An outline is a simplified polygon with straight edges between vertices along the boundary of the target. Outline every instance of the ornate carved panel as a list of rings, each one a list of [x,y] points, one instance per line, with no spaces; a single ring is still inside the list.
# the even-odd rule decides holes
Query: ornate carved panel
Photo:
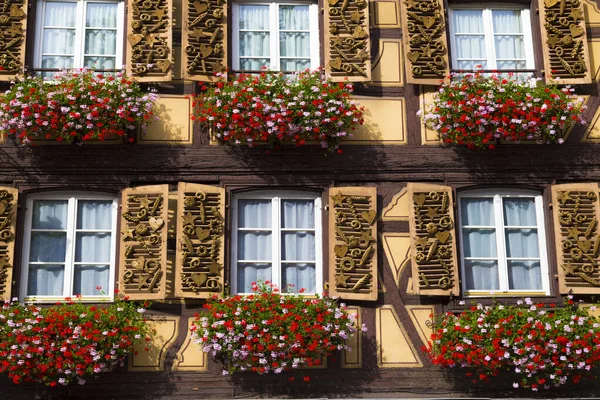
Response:
[[[167,237],[168,205],[168,185],[158,185],[154,186],[145,186],[123,190],[122,197],[120,264],[120,293],[133,299],[164,299],[166,290]]]
[[[227,66],[227,0],[183,0],[183,13],[184,19],[182,40],[183,54],[183,75],[185,79],[208,81],[216,80],[215,73],[225,71]]]
[[[137,80],[144,82],[167,81],[171,80],[172,62],[172,0],[128,0],[129,11],[128,16],[127,55],[127,72]]]
[[[377,211],[376,188],[372,187],[339,187],[330,190],[329,210],[330,250],[330,294],[346,299],[365,300],[377,300],[378,294],[377,251]]]
[[[545,72],[547,77],[555,77],[559,84],[582,84],[591,82],[591,77],[586,30],[583,8],[581,0],[545,0],[540,2],[540,23],[542,27],[542,36],[545,64]]]
[[[17,73],[23,72],[25,53],[25,41],[27,17],[26,15],[27,5],[27,0],[0,0],[0,42],[3,44],[0,47],[0,81],[9,81],[13,79]]]
[[[598,256],[600,248],[600,236],[598,226],[598,218],[600,214],[597,183],[579,184],[553,185],[552,189],[555,235],[557,254],[559,285],[561,293],[600,293],[600,269],[598,265]]]
[[[176,296],[192,298],[207,298],[223,291],[224,279],[224,224],[225,206],[224,202],[225,194],[224,189],[217,187],[186,183],[179,183],[178,194],[177,230],[176,281]]]
[[[0,300],[5,301],[11,300],[12,272],[12,268],[14,261],[14,245],[16,222],[16,217],[18,193],[18,189],[4,187],[0,187]]]
[[[405,58],[405,63],[407,67],[407,82],[418,84],[437,84],[449,74],[449,64],[443,1],[439,0],[401,0],[401,11]]]
[[[408,183],[408,189],[409,201],[411,202],[409,222],[411,239],[411,256],[413,284],[416,293],[424,295],[459,295],[456,239],[454,225],[454,213],[451,188],[446,186],[414,183]]]
[[[371,73],[369,15],[368,0],[330,0],[325,3],[325,16],[324,20],[325,30],[325,46],[326,72],[334,81],[371,81]]]

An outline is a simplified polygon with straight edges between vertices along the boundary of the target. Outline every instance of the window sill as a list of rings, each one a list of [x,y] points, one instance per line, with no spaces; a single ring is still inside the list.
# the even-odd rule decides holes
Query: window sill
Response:
[[[59,303],[63,304],[69,301],[65,297],[57,296],[29,296],[21,299],[20,298],[20,302],[27,304],[52,304]],[[87,296],[79,298],[75,297],[70,298],[72,302],[79,303],[111,303],[115,300],[112,296]]]
[[[550,294],[544,291],[464,291],[464,298],[481,298],[483,297],[487,298],[510,297],[543,297],[550,296]]]

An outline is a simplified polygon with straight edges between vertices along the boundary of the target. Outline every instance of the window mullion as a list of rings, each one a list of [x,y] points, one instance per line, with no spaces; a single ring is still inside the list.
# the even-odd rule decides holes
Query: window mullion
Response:
[[[534,57],[532,36],[531,25],[530,27],[531,18],[529,10],[523,9],[521,12],[521,19],[524,44],[525,49],[526,65],[526,69],[535,69]],[[536,201],[537,204],[537,198]]]
[[[75,235],[77,199],[73,197],[68,200],[67,232],[65,260],[64,273],[64,284],[63,293],[65,297],[69,297],[73,295],[74,264],[75,254],[75,246],[76,240]]]
[[[281,253],[280,249],[281,247],[281,223],[282,221],[280,217],[281,198],[277,196],[272,199],[272,265],[271,263],[272,271],[272,281],[283,291],[281,279],[281,271],[282,265],[280,257]]]
[[[488,62],[488,66],[486,69],[496,70],[497,68],[494,40],[493,22],[492,13],[492,9],[483,9],[483,17],[484,29],[486,40],[486,55]]]
[[[508,282],[508,272],[506,246],[505,241],[504,220],[502,198],[500,195],[494,195],[494,209],[496,229],[497,254],[498,260],[499,286],[501,291],[507,291],[509,287]]]
[[[279,47],[279,5],[273,1],[270,5],[270,13],[271,35],[270,34],[271,67],[270,69],[276,70],[280,70]]]
[[[83,67],[83,63],[85,50],[85,39],[86,3],[80,0],[77,5],[78,11],[77,16],[81,17],[80,22],[76,23],[76,43],[74,61],[74,67]]]
[[[323,237],[322,232],[323,228],[322,223],[322,215],[321,198],[317,197],[314,201],[314,205],[315,225],[315,265],[316,283],[315,291],[317,294],[321,294],[323,289],[323,253],[322,244]]]
[[[543,200],[542,196],[535,196],[536,217],[538,238],[539,253],[538,256],[540,260],[542,287],[545,293],[549,295],[550,293],[550,282],[546,244],[546,236],[544,219]]]

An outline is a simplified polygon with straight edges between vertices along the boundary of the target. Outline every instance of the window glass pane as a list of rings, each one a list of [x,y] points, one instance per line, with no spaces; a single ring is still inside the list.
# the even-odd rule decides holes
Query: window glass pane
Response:
[[[283,57],[310,57],[310,34],[306,32],[282,32],[280,35],[280,55]]]
[[[269,68],[271,64],[269,59],[261,58],[247,58],[243,59],[240,59],[240,70],[245,71],[259,71],[264,68]]]
[[[505,198],[503,200],[504,224],[507,226],[537,226],[535,200],[534,198]]]
[[[539,261],[508,261],[508,267],[509,289],[516,290],[543,290],[541,272],[541,266]]]
[[[493,199],[491,198],[461,198],[461,222],[463,226],[495,226],[494,220]]]
[[[84,66],[88,68],[95,69],[118,69],[116,63],[116,57],[103,57],[85,56],[84,59]],[[121,67],[119,64],[119,68]]]
[[[261,57],[270,57],[270,33],[266,32],[240,32],[240,37],[239,52],[240,56]]]
[[[272,260],[272,246],[271,248],[272,237],[270,232],[238,232],[238,260],[259,261]]]
[[[35,200],[33,206],[32,229],[66,229],[68,216],[68,200]]]
[[[238,263],[237,268],[237,291],[241,293],[252,293],[251,286],[253,282],[272,280],[272,269],[271,264]]]
[[[492,10],[492,14],[493,26],[494,33],[522,33],[521,10]]]
[[[45,5],[44,26],[59,27],[76,27],[76,16],[77,2],[46,2]]]
[[[109,281],[109,273],[110,269],[109,265],[104,265],[100,266],[96,265],[76,265],[74,273],[73,290],[73,295],[79,294],[84,295],[93,295],[97,296],[102,295],[108,295]],[[96,287],[101,287],[101,290],[97,290]]]
[[[238,226],[241,228],[264,228],[271,229],[272,225],[271,216],[272,218],[271,200],[269,199],[262,200],[244,199],[240,199],[238,202],[239,211],[238,212]]]
[[[279,8],[279,20],[280,30],[310,30],[309,6],[305,5],[281,5]]]
[[[453,21],[455,33],[484,33],[483,22],[483,14],[482,10],[453,10]]]
[[[110,253],[112,240],[110,233],[84,233],[78,232],[76,239],[75,262],[110,262]]]
[[[243,30],[247,29],[250,30],[269,30],[270,26],[269,5],[239,5],[239,28]]]
[[[526,61],[497,61],[497,69],[500,70],[512,70],[527,69],[527,66]],[[519,76],[523,79],[527,79],[531,77],[533,75],[529,74],[525,74],[521,73],[520,75],[515,74],[515,76],[519,77]]]
[[[499,288],[498,267],[496,261],[487,261],[465,260],[465,270],[466,290],[498,290]]]
[[[526,59],[524,40],[522,36],[498,36],[497,34],[494,38],[495,42],[496,56],[497,59]]]
[[[482,64],[485,60],[487,56],[485,40],[485,37],[477,35],[473,36],[466,36],[456,35],[456,49],[452,49],[456,52],[456,58],[461,59],[465,59],[477,61],[477,64]]]
[[[315,261],[315,236],[313,232],[284,232],[282,235],[281,256],[282,260],[303,261]]]
[[[75,51],[75,29],[44,29],[42,52],[46,54],[72,55]]]
[[[87,3],[86,16],[86,27],[101,28],[117,28],[117,19],[118,3]]]
[[[65,69],[72,68],[74,64],[74,58],[66,56],[42,56],[42,68]],[[46,76],[51,77],[55,74],[54,73],[50,73]]]
[[[282,291],[296,293],[303,288],[306,293],[316,293],[316,268],[315,264],[304,264],[299,263],[295,264],[282,264]]]
[[[464,244],[463,248],[465,257],[496,257],[497,253],[496,248],[496,239],[495,230],[485,229],[469,229],[465,228],[463,231],[463,238]]]
[[[314,200],[281,200],[282,214],[282,228],[302,229],[314,229],[315,216],[314,215]]]
[[[49,295],[59,296],[63,295],[64,270],[64,266],[60,265],[29,265],[28,274],[28,282],[27,295],[40,295],[38,296]]]
[[[457,62],[456,68],[460,70],[465,70],[488,69],[488,65],[486,61],[476,60],[461,60]]]
[[[112,226],[112,205],[114,203],[110,200],[78,200],[77,221],[77,229],[94,230],[111,230]]]
[[[65,262],[66,246],[66,232],[32,232],[31,237],[30,256],[28,261],[35,262]]]
[[[302,71],[310,68],[311,64],[309,59],[280,59],[281,71]]]
[[[104,55],[116,55],[117,30],[113,30],[109,31],[105,30],[87,29],[85,35],[85,54]]]
[[[538,238],[537,229],[506,229],[505,236],[506,234],[506,250],[508,258],[509,257],[538,258],[539,254]]]

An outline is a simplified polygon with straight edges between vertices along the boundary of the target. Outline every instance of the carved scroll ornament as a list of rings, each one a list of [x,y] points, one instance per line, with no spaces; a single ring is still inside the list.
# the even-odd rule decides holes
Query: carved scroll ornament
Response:
[[[24,56],[26,21],[26,14],[27,4],[26,0],[0,0],[0,80],[12,80],[17,72],[22,72],[24,63]]]

